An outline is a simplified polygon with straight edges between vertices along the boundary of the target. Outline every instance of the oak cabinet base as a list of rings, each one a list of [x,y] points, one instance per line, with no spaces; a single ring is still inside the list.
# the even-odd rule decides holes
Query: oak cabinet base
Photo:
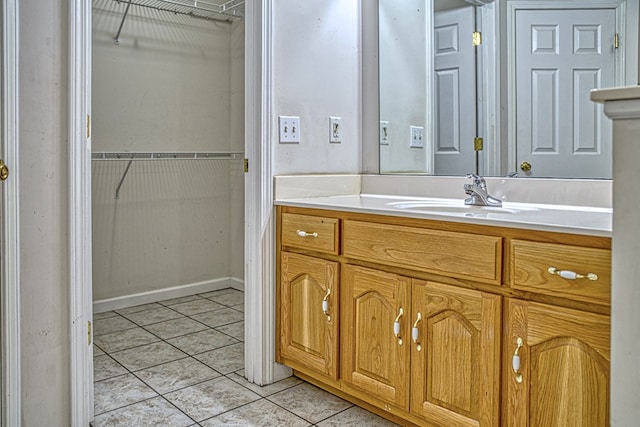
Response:
[[[605,426],[609,424],[610,239],[606,238],[433,221],[278,206],[277,225],[277,360],[292,367],[298,376],[397,423],[409,426]],[[562,275],[546,266],[561,268]]]

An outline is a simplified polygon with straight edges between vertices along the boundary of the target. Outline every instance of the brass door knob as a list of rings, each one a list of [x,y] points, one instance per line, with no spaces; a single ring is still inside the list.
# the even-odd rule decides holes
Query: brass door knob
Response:
[[[520,168],[523,172],[527,172],[531,170],[532,168],[531,164],[528,162],[524,161],[520,163]]]
[[[1,181],[5,181],[9,176],[9,169],[4,163],[1,159],[0,161],[0,179]]]

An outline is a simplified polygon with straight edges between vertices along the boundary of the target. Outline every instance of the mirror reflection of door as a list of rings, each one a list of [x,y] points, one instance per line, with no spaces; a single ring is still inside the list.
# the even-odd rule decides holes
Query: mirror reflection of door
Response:
[[[475,156],[473,141],[476,134],[476,73],[475,48],[472,43],[472,35],[475,29],[475,7],[467,7],[434,12],[434,84],[435,88],[434,105],[435,145],[435,175],[458,175],[465,172],[474,172]]]
[[[521,176],[560,177],[610,178],[612,173],[611,148],[612,131],[610,121],[602,114],[602,106],[589,102],[590,89],[615,86],[615,54],[614,40],[616,20],[614,9],[544,9],[540,10],[517,10],[515,23],[516,135],[517,139],[516,154],[517,169]]]

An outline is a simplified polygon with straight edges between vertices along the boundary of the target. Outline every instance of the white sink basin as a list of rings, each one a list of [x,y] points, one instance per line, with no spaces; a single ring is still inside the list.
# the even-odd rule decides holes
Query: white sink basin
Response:
[[[462,214],[486,214],[490,213],[509,214],[516,214],[522,211],[516,208],[503,206],[501,207],[464,205],[464,200],[454,200],[448,199],[436,200],[438,199],[430,200],[426,199],[424,200],[414,200],[390,202],[388,206],[398,209],[424,212]]]

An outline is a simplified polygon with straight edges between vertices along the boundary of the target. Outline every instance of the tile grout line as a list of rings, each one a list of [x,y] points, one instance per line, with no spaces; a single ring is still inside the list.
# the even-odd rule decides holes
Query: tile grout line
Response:
[[[219,378],[225,378],[242,387],[242,386],[227,376],[243,369],[241,369],[225,374],[218,371],[208,364],[195,358],[194,355],[201,354],[241,343],[244,344],[244,340],[240,340],[236,337],[234,337],[221,331],[217,331],[215,328],[191,318],[184,314],[172,309],[174,312],[178,313],[181,317],[193,320],[204,325],[207,329],[165,339],[146,329],[145,327],[150,325],[141,325],[121,314],[114,311],[116,315],[127,320],[159,339],[158,341],[112,352],[107,352],[101,346],[95,345],[103,351],[104,355],[121,367],[126,371],[125,373],[102,379],[98,382],[130,374],[155,393],[156,393],[156,396],[146,399],[145,399],[115,408],[96,415],[102,415],[110,412],[115,411],[158,397],[160,397],[174,407],[197,425],[200,423],[191,417],[167,399],[166,395],[206,382]],[[136,372],[174,362],[178,360],[183,360],[188,358],[207,367],[219,375],[219,376],[191,384],[181,388],[164,393],[161,393],[137,375]],[[113,357],[112,354],[141,347],[159,342],[163,342],[183,353],[185,357],[161,363],[133,371],[125,366]],[[189,354],[166,340],[189,335],[207,330],[213,330],[237,341],[237,342],[192,355]],[[219,309],[225,308],[234,309],[229,306],[212,301],[223,306]],[[111,333],[121,332],[132,328],[125,328]],[[236,323],[240,323],[240,321],[236,322],[231,322],[220,326]],[[161,307],[171,308],[160,303]],[[134,313],[141,313],[149,310],[143,310]],[[255,401],[257,401],[263,398],[263,397],[254,392],[254,393],[261,397]],[[165,320],[168,321],[180,319],[180,318]],[[198,295],[201,299],[208,300],[207,298],[201,297]],[[157,322],[152,324],[163,323],[161,322]],[[96,358],[103,355],[97,355]],[[192,315],[199,314],[201,313],[195,313]],[[148,309],[153,310],[154,308]]]
[[[224,414],[263,400],[268,402],[301,420],[308,422],[312,426],[317,426],[317,424],[352,408],[353,404],[346,408],[330,415],[315,423],[301,416],[273,401],[269,398],[305,383],[302,381],[265,395],[260,394],[236,380],[232,376],[244,378],[239,372],[244,369],[238,369],[227,373],[223,373],[206,363],[196,358],[195,356],[245,342],[236,337],[215,328],[243,322],[239,321],[221,324],[214,327],[192,318],[191,316],[220,310],[225,307],[243,314],[231,306],[212,301],[223,306],[218,309],[189,315],[183,314],[167,305],[157,302],[161,307],[168,308],[180,315],[180,317],[142,326],[123,315],[116,313],[120,317],[129,321],[158,339],[158,341],[112,352],[108,352],[98,345],[95,345],[111,360],[124,369],[126,373],[102,379],[101,381],[129,374],[137,379],[157,395],[153,397],[135,402],[104,412],[100,415],[115,411],[149,400],[159,397],[168,403],[180,413],[184,415],[196,425],[201,426],[201,422],[208,421]],[[167,398],[169,394],[210,381],[225,378],[238,386],[255,394],[259,398],[255,400],[220,413],[201,421],[197,421],[179,408]],[[162,393],[137,375],[136,373],[151,368],[185,359],[190,359],[209,368],[219,376],[196,382],[177,389]],[[183,353],[184,357],[135,370],[131,370],[114,358],[112,354],[153,344],[162,342]],[[196,353],[190,354],[168,341],[174,339],[212,330],[238,342],[233,343]],[[190,319],[202,324],[207,329],[167,338],[163,338],[146,329],[146,326],[183,319]],[[204,300],[209,300],[201,295],[195,295]],[[119,331],[112,331],[116,333],[133,328],[126,328]],[[149,310],[141,310],[139,313]]]
[[[277,406],[289,412],[293,413],[293,414],[314,426],[321,422],[326,420],[339,414],[349,409],[355,405],[345,400],[345,402],[349,403],[351,406],[332,414],[329,416],[318,421],[314,422],[299,415],[284,407],[268,398],[269,396],[266,396],[265,399]],[[314,387],[319,388],[311,384],[301,380],[302,382],[281,391],[283,391],[299,386],[303,384],[309,384]],[[278,392],[271,395],[272,396],[281,392]],[[345,399],[339,398],[343,401]]]

